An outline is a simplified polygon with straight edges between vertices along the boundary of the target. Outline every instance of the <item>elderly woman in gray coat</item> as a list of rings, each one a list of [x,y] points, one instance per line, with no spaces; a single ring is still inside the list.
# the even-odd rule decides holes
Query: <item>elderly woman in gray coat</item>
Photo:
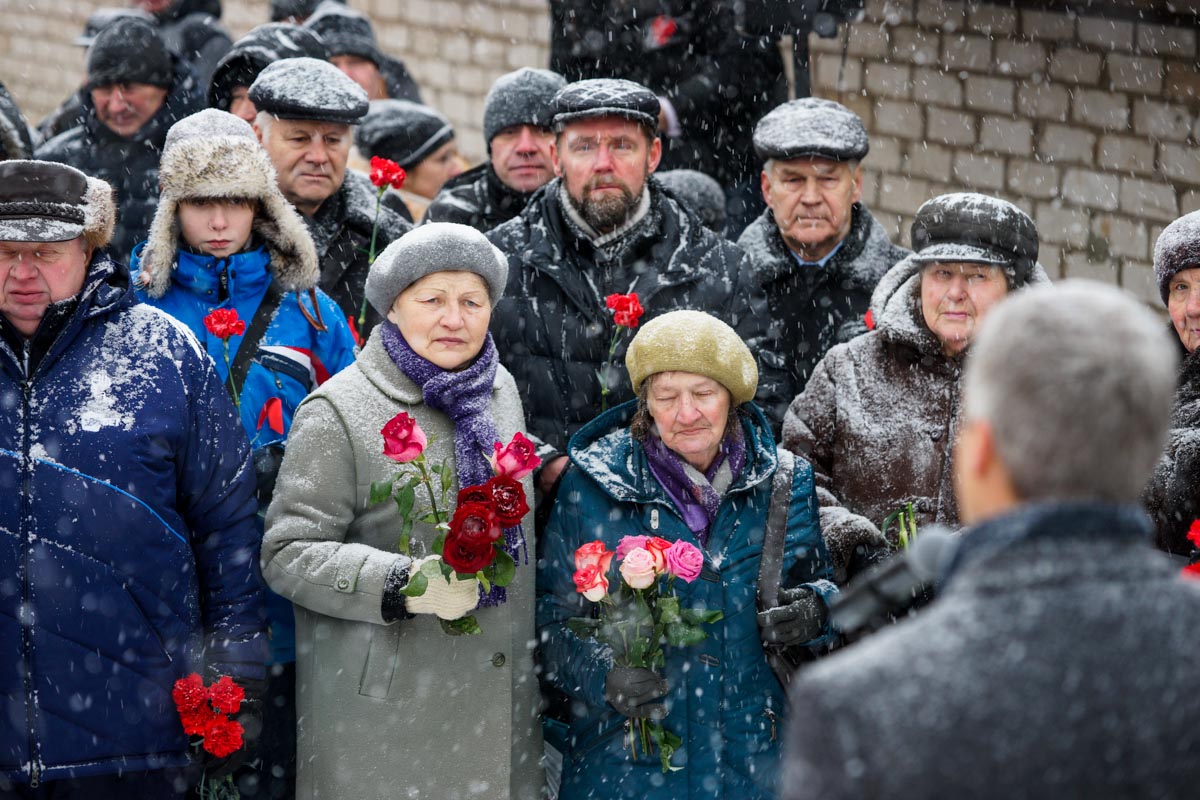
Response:
[[[534,577],[531,515],[501,539],[517,564],[515,576],[506,588],[432,577],[423,596],[407,598],[402,592],[418,567],[397,549],[403,523],[397,502],[371,504],[371,483],[391,479],[399,465],[384,453],[383,427],[400,412],[408,413],[429,437],[424,456],[431,465],[445,463],[454,478],[450,491],[481,483],[492,473],[486,458],[496,441],[506,442],[524,429],[522,408],[512,376],[500,365],[488,329],[491,310],[506,284],[506,260],[480,233],[463,225],[436,223],[414,230],[389,246],[373,266],[365,288],[369,301],[388,320],[375,330],[354,364],[327,382],[298,408],[267,523],[261,558],[264,576],[272,589],[295,602],[297,623],[298,797],[358,798],[537,797],[542,783],[537,684],[533,669]],[[412,532],[412,554],[431,556],[436,527],[417,521]],[[451,637],[441,623],[474,613],[482,633]],[[419,492],[414,517],[429,512]]]

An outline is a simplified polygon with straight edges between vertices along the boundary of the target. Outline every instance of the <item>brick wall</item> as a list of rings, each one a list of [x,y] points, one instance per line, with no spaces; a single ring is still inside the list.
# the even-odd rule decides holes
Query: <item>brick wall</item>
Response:
[[[1200,208],[1200,120],[1197,30],[980,3],[897,0],[868,0],[865,17],[836,40],[811,39],[813,93],[841,100],[862,115],[873,136],[868,160],[865,199],[899,240],[906,241],[913,211],[928,196],[964,188],[998,194],[1018,203],[1036,218],[1043,241],[1042,260],[1053,276],[1086,276],[1119,283],[1158,304],[1151,273],[1151,248],[1162,226],[1180,214]],[[485,153],[480,128],[483,96],[496,76],[519,66],[546,64],[549,27],[546,0],[350,0],[351,5],[373,17],[383,49],[404,59],[430,102],[454,121],[464,153],[475,160]],[[30,0],[0,0],[0,75],[31,119],[37,120],[70,92],[82,73],[83,52],[71,44],[91,9],[119,0],[66,0],[33,8]],[[267,0],[225,1],[224,23],[236,37],[267,18]]]

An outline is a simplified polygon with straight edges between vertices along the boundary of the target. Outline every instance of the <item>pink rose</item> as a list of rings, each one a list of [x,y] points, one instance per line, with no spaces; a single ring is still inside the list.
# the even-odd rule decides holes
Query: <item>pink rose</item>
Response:
[[[402,412],[391,419],[381,431],[384,439],[384,455],[400,463],[411,462],[423,453],[428,441],[425,433],[409,414]]]
[[[657,577],[654,558],[650,552],[643,548],[635,548],[628,553],[622,562],[619,571],[626,584],[633,589],[645,589],[653,585]]]
[[[666,567],[669,573],[682,580],[689,583],[699,576],[703,567],[703,556],[700,550],[690,543],[680,540],[673,543],[665,552]]]
[[[494,454],[489,460],[495,473],[499,475],[507,475],[515,480],[519,480],[533,472],[541,463],[541,459],[536,455],[533,443],[518,431],[507,445],[502,445],[498,442],[494,442]]]
[[[651,537],[645,536],[625,536],[619,542],[616,549],[616,558],[623,561],[630,551],[636,548],[644,548]]]
[[[612,551],[608,550],[603,541],[595,540],[578,547],[574,557],[576,570],[581,570],[588,566],[598,566],[602,574],[607,572],[614,555]]]
[[[599,564],[588,564],[575,572],[573,576],[577,592],[581,593],[588,600],[594,602],[600,601],[608,591],[608,581],[605,575],[605,570],[601,568]]]

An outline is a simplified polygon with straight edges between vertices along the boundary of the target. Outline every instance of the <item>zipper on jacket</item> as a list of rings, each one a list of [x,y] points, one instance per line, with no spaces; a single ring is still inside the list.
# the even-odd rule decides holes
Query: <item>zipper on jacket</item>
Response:
[[[33,686],[32,647],[32,631],[28,619],[30,613],[31,587],[30,583],[31,555],[30,531],[28,521],[31,510],[31,485],[32,481],[30,429],[32,378],[29,374],[30,340],[23,342],[22,365],[24,376],[22,383],[22,428],[21,439],[22,467],[20,525],[20,536],[23,559],[21,595],[21,649],[24,672],[23,680],[27,707],[26,719],[29,749],[30,788],[38,788],[40,781],[40,761],[35,722],[35,694]]]
[[[768,720],[770,727],[770,741],[775,742],[777,739],[777,716],[773,710],[769,708],[764,710],[763,714]]]

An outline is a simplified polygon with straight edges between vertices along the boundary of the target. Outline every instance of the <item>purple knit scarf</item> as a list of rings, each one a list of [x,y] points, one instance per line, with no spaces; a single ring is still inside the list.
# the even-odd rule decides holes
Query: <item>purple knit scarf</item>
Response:
[[[448,371],[425,359],[412,350],[395,324],[386,320],[380,324],[383,347],[397,367],[422,389],[424,404],[449,416],[454,426],[455,461],[460,488],[484,484],[494,474],[486,455],[491,453],[498,436],[490,405],[498,364],[498,356],[491,334],[487,334],[483,348],[474,362],[459,371]],[[526,545],[520,525],[505,530],[505,550],[519,563],[518,552],[522,552],[526,565],[528,561]],[[489,593],[481,593],[480,606],[494,606],[506,602],[506,590],[494,585]]]
[[[733,482],[739,477],[746,461],[746,446],[739,428],[735,427],[726,434],[716,457],[704,474],[707,482],[698,482],[689,475],[682,457],[667,447],[656,433],[651,433],[643,444],[650,469],[680,512],[689,529],[696,534],[702,545],[706,546],[710,530],[723,497],[710,485],[724,462],[728,460]]]

